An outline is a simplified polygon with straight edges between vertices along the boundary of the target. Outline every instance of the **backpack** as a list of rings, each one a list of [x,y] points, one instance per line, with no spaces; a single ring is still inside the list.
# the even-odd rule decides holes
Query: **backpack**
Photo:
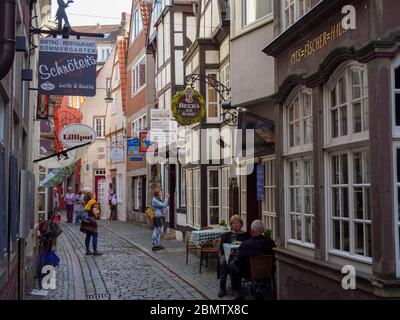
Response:
[[[146,210],[147,217],[151,222],[154,219],[155,215],[153,209],[151,207],[147,207]]]

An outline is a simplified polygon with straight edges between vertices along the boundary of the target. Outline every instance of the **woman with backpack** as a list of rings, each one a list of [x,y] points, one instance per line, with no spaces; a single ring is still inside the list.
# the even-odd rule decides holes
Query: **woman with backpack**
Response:
[[[86,200],[90,198],[86,204],[85,209],[87,216],[82,217],[81,228],[80,226],[80,231],[86,233],[85,243],[86,251],[86,255],[93,255],[98,256],[103,254],[97,250],[98,236],[98,232],[97,221],[96,221],[98,213],[98,204],[94,197],[92,193],[88,193],[85,198]],[[90,249],[90,243],[92,239],[93,253]]]
[[[152,204],[152,208],[154,212],[154,226],[152,238],[152,251],[160,250],[165,248],[160,245],[161,230],[163,225],[164,217],[164,209],[168,207],[169,203],[168,198],[169,200],[169,194],[166,194],[166,200],[161,199],[161,190],[157,188],[154,190],[153,195]]]

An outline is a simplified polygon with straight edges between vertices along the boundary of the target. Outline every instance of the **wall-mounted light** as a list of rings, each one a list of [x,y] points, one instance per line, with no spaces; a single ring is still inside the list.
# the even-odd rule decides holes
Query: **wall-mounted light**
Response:
[[[108,89],[106,94],[105,101],[107,103],[111,103],[113,102],[112,93],[111,95],[111,91],[112,90]]]

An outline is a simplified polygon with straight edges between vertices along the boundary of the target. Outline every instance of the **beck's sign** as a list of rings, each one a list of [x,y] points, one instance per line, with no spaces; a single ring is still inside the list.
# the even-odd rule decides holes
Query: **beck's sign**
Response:
[[[55,38],[41,38],[39,42],[39,68],[38,72],[39,82],[39,94],[69,96],[94,96],[96,93],[96,73],[97,55],[96,42],[93,40],[75,40]]]
[[[72,124],[66,126],[60,131],[59,138],[61,142],[65,147],[70,148],[84,144],[89,142],[93,143],[96,139],[96,133],[92,127],[82,124]]]

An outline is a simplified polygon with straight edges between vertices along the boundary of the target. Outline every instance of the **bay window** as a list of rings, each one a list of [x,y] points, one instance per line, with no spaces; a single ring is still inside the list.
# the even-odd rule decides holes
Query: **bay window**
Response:
[[[313,199],[313,169],[312,154],[313,144],[312,90],[305,88],[301,88],[290,97],[288,103],[285,108],[285,121],[286,147],[285,162],[286,208],[287,228],[289,231],[288,238],[289,242],[309,247],[313,247],[314,238],[313,234],[314,226]],[[274,172],[274,160],[271,161],[266,168],[266,173],[269,177],[266,180],[266,187],[269,192],[275,194]],[[269,193],[270,203],[269,214],[272,218],[275,214],[274,209],[274,200]]]
[[[353,256],[360,256],[370,258],[372,254],[371,208],[370,203],[371,198],[370,191],[370,155],[368,149],[356,149],[337,152],[330,155],[330,180],[329,192],[330,196],[331,228],[331,248],[332,252],[340,251]]]

